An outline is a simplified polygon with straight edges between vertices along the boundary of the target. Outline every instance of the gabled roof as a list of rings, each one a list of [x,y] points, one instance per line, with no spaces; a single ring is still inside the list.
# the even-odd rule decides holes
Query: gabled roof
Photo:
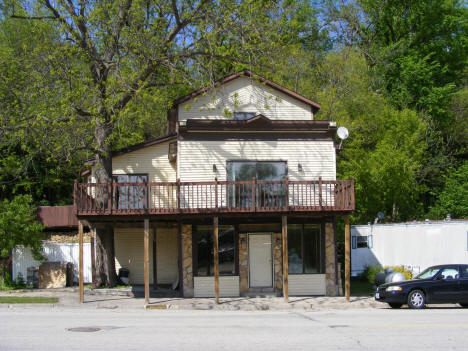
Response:
[[[242,76],[256,79],[260,82],[272,88],[296,99],[304,103],[309,105],[313,108],[314,112],[318,111],[321,107],[321,105],[295,92],[284,87],[265,78],[260,76],[249,70],[245,69],[244,70],[223,78],[217,81],[212,85],[199,89],[189,94],[179,98],[173,101],[173,105],[174,107],[182,103],[194,98],[207,92],[214,87],[218,87]]]

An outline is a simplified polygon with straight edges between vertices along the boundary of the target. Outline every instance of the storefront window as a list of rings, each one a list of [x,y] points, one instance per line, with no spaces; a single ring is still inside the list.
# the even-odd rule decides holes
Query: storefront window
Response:
[[[194,258],[197,262],[195,276],[214,276],[214,259],[213,230],[212,226],[197,226],[195,236],[194,244],[196,245]],[[219,259],[219,275],[236,275],[236,238],[235,231],[233,226],[219,226],[218,235]]]
[[[303,274],[322,273],[321,237],[320,228],[316,225],[291,224],[293,225],[288,225],[288,274]]]

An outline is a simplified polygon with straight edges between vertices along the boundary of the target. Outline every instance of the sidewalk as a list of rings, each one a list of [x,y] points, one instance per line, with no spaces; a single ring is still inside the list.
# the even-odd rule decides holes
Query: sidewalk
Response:
[[[60,301],[56,304],[42,305],[14,304],[16,305],[0,304],[0,308],[11,308],[32,307],[66,309],[111,309],[120,310],[149,309],[194,310],[258,311],[313,311],[355,309],[369,309],[386,307],[386,305],[375,301],[373,297],[352,297],[348,303],[344,297],[290,297],[288,303],[281,297],[251,297],[221,298],[220,303],[216,304],[214,298],[190,298],[166,297],[150,298],[150,305],[144,306],[144,299],[140,297],[133,297],[132,293],[126,290],[114,289],[85,290],[85,300],[83,304],[79,303],[78,292],[76,288],[66,288],[64,289],[41,289],[17,291],[0,291],[0,296],[37,296],[58,297]]]

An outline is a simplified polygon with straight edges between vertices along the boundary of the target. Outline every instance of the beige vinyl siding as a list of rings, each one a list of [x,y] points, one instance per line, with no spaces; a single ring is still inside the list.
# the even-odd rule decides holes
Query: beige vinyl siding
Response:
[[[158,284],[173,284],[178,278],[178,239],[177,241],[178,232],[178,228],[158,228],[156,231],[156,249],[157,271],[157,278]]]
[[[180,141],[178,159],[179,175],[181,182],[212,181],[217,177],[220,181],[226,180],[226,160],[288,161],[288,175],[290,180],[316,180],[321,177],[325,180],[336,180],[335,151],[333,141]],[[299,173],[298,166],[299,162],[304,170]],[[213,172],[213,164],[216,164],[217,172]]]
[[[119,268],[124,267],[130,270],[129,279],[130,284],[144,284],[144,230],[141,228],[114,228],[114,235],[115,259],[116,272],[118,273]],[[150,246],[149,256],[149,272],[150,284],[154,283],[153,282],[152,251]],[[150,229],[150,244],[153,240],[153,231]]]
[[[112,159],[113,174],[148,174],[148,181],[153,182],[172,182],[176,181],[176,173],[175,164],[171,164],[168,159],[168,155],[169,141],[159,144],[146,147],[117,156]]]
[[[229,118],[224,111],[249,112],[253,112],[262,114],[271,119],[292,120],[313,120],[313,115],[310,105],[304,103],[279,91],[247,77],[240,77],[212,90],[206,94],[195,98],[183,103],[178,106],[178,120],[183,121],[189,119],[216,119]]]
[[[144,245],[143,236],[144,232],[142,228],[114,228],[115,263],[117,274],[120,267],[128,268],[130,272],[129,278],[130,284],[144,284]],[[158,228],[156,238],[156,250],[157,268],[158,284],[171,284],[178,279],[178,258],[177,235],[177,228]],[[150,284],[153,284],[153,251],[152,246],[153,240],[153,229],[150,229],[149,263],[149,274]]]
[[[159,144],[142,148],[113,158],[113,174],[148,174],[148,182],[175,182],[177,177],[176,174],[176,163],[169,163],[168,156],[169,141]],[[153,186],[150,190],[150,205],[152,208],[159,207],[174,207],[176,196],[175,188]]]
[[[239,283],[239,276],[219,276],[219,291],[220,297],[236,297],[240,296]],[[194,297],[215,297],[214,286],[214,277],[194,277]]]
[[[289,274],[288,277],[288,283],[289,295],[294,296],[324,295],[326,294],[326,278],[325,274]]]

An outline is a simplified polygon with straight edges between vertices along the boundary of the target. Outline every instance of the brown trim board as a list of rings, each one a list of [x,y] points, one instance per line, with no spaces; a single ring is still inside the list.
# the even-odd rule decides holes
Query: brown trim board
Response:
[[[180,133],[178,140],[181,141],[295,141],[299,140],[312,141],[329,141],[334,142],[334,134],[328,131],[319,133],[315,132],[252,132],[248,133],[236,132],[204,132]]]

